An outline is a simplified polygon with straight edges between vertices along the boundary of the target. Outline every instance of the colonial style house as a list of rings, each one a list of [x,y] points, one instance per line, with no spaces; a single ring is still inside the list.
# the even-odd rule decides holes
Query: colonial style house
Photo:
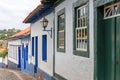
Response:
[[[33,72],[38,79],[43,80],[43,79],[50,80],[52,79],[53,73],[53,25],[54,27],[53,22],[54,18],[53,5],[49,4],[47,5],[46,3],[45,5],[41,4],[39,5],[38,5],[36,9],[35,9],[28,15],[24,21],[24,23],[31,23],[31,50],[32,54],[31,52],[32,59],[31,57],[31,62],[34,66],[34,72]],[[49,25],[46,26],[46,24],[47,24]],[[33,71],[33,69],[31,70]],[[45,21],[45,24],[44,23]]]
[[[34,10],[28,16],[24,21],[24,23],[31,23],[31,30],[33,37],[31,37],[32,41],[32,54],[38,55],[38,57],[32,57],[32,63],[35,64],[35,73],[36,71],[36,65],[39,71],[40,69],[40,79],[45,79],[49,80],[47,76],[52,77],[56,80],[119,80],[120,78],[120,63],[119,65],[120,59],[120,53],[119,55],[120,49],[120,36],[119,38],[120,33],[119,29],[120,29],[119,25],[120,19],[120,1],[118,0],[41,0],[41,5],[40,5]],[[38,48],[33,46],[35,46],[36,41],[34,40],[35,36],[39,36],[38,39]],[[52,35],[51,40],[48,33],[44,31],[49,31]],[[51,11],[49,12],[50,5],[54,8],[52,12]],[[49,52],[48,51],[49,49],[54,50]],[[48,26],[44,26],[47,22]],[[42,27],[46,29],[43,31]],[[48,71],[53,70],[51,73]],[[50,43],[53,46],[49,46]],[[37,52],[37,48],[38,50],[38,54],[36,54]],[[44,25],[41,24],[42,21]],[[50,30],[51,26],[53,28]],[[44,35],[46,35],[46,39]],[[52,67],[49,66],[52,65]],[[49,43],[48,41],[49,38]],[[44,60],[43,58],[44,55]]]
[[[10,37],[9,36],[8,43],[8,68],[17,69],[21,69],[22,71],[30,73],[29,70],[30,72],[30,68],[29,64],[31,63],[28,63],[30,59],[31,58],[28,59],[30,51],[30,27],[26,28],[25,30],[23,30],[20,32]]]
[[[35,9],[25,18],[24,23],[31,23],[31,29],[32,55],[32,59],[33,63],[38,69],[40,76],[39,78],[48,80],[49,76],[53,77],[53,79],[64,80],[93,80],[94,78],[94,36],[93,23],[94,19],[93,10],[94,9],[93,4],[93,0],[41,0],[41,4]],[[45,24],[49,24],[46,27]]]

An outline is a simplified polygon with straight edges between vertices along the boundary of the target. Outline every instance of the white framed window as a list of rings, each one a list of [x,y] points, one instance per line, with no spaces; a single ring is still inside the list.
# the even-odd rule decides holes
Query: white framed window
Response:
[[[76,38],[75,36],[76,40],[76,50],[83,51],[87,51],[88,38],[87,33],[87,20],[86,7],[88,6],[84,5],[82,6],[81,6],[76,9],[76,14],[77,12],[76,16],[77,14],[76,21],[76,28],[75,30],[76,34]]]
[[[17,56],[18,52],[18,46],[14,45],[10,45],[9,48],[9,57],[10,57],[16,60],[18,59],[18,54]]]

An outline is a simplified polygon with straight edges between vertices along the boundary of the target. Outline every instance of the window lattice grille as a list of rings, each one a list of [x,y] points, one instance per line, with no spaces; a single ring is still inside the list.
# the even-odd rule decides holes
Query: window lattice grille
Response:
[[[88,44],[87,39],[87,20],[86,9],[86,5],[82,6],[78,8],[77,9],[77,20],[76,33],[76,50],[87,51],[87,42]]]

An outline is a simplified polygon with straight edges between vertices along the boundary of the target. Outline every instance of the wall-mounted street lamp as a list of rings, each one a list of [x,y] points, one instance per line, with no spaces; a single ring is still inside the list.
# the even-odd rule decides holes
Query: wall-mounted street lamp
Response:
[[[44,17],[41,22],[42,22],[44,30],[42,31],[46,31],[50,34],[50,35],[52,39],[52,27],[50,30],[46,30],[47,26],[48,26],[48,22],[50,22]],[[49,33],[49,32],[50,32],[51,33]]]

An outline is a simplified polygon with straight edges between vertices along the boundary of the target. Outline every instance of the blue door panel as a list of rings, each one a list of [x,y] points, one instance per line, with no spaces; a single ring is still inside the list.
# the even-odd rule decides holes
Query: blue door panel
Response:
[[[32,37],[32,56],[34,56],[34,37]]]
[[[35,40],[35,65],[34,69],[35,71],[34,70],[35,74],[37,72],[38,62],[38,37],[36,35]]]
[[[21,47],[18,47],[18,68],[21,68]]]
[[[26,59],[28,62],[28,45],[26,45]]]
[[[25,60],[26,56],[26,51],[24,54],[24,69],[26,69],[26,58]]]
[[[47,61],[47,35],[43,35],[42,38],[42,59],[43,61]]]
[[[22,44],[22,58],[24,58],[24,44]]]
[[[22,54],[21,65],[21,69],[23,72],[30,73],[30,66],[28,62],[28,46],[27,44],[25,48],[23,44],[22,49]]]
[[[21,69],[23,72],[24,68],[24,44],[22,44],[22,53],[21,64]]]
[[[26,60],[25,58],[26,62],[26,70],[28,74],[30,70],[29,69],[28,58],[28,45],[26,45]]]

